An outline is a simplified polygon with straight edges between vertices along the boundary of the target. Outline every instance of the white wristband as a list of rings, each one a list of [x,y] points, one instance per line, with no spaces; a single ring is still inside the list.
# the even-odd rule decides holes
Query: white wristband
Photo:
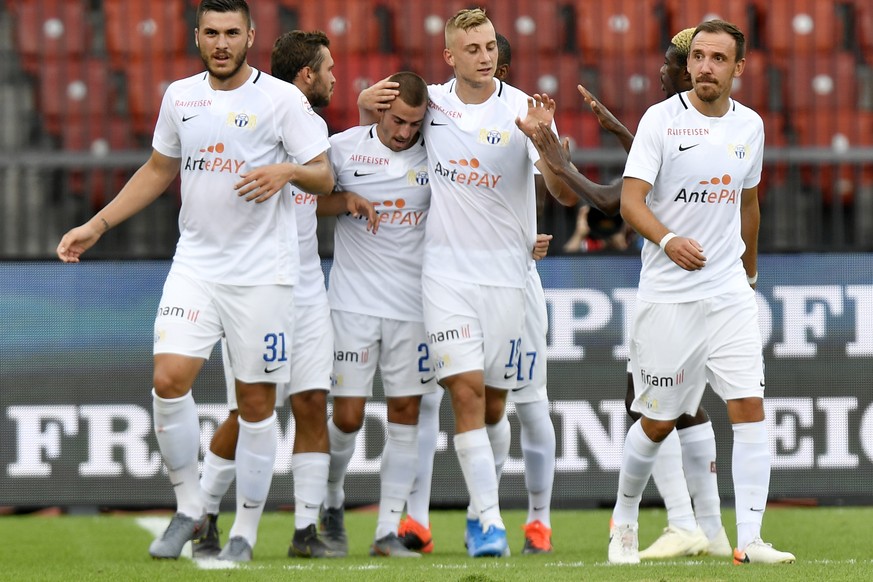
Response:
[[[758,279],[758,273],[756,272],[754,276],[750,277],[747,276],[747,280],[749,285],[755,285]]]
[[[677,236],[674,232],[669,232],[663,237],[659,243],[660,248],[665,251],[666,244],[672,239],[676,237]]]

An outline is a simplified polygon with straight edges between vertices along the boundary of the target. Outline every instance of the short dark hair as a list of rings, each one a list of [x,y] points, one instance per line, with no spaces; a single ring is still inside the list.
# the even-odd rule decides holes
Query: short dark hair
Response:
[[[733,37],[735,41],[736,47],[735,61],[738,62],[745,57],[745,37],[742,31],[734,24],[718,19],[701,22],[695,29],[691,40],[700,32],[713,33],[726,33]]]
[[[231,12],[241,12],[245,17],[249,29],[253,28],[251,13],[248,4],[245,0],[202,0],[198,8],[196,20],[198,28],[204,13],[209,11],[222,13]]]
[[[324,32],[318,30],[310,31],[293,30],[282,35],[275,41],[271,55],[271,74],[276,77],[292,84],[298,73],[307,66],[317,73],[324,60],[324,56],[321,47],[329,48],[330,40]]]
[[[427,84],[424,79],[414,72],[404,71],[393,74],[388,80],[399,84],[398,90],[399,92],[398,96],[403,102],[412,107],[417,107],[427,103],[428,97],[428,91]]]
[[[505,65],[509,66],[511,63],[512,56],[510,43],[506,37],[499,33],[496,33],[496,40],[498,55],[497,67]]]

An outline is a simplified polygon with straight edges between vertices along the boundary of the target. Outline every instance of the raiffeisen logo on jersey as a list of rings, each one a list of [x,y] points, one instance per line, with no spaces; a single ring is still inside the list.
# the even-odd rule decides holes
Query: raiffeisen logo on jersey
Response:
[[[414,227],[422,224],[425,214],[425,210],[403,210],[406,206],[406,201],[402,198],[394,200],[387,200],[380,202],[372,202],[379,216],[379,221],[380,225],[388,224],[393,225]]]
[[[246,161],[242,160],[230,159],[218,156],[214,156],[211,154],[221,154],[225,151],[225,147],[222,142],[199,149],[200,153],[205,155],[198,158],[190,156],[186,159],[183,169],[190,171],[200,171],[225,172],[239,174]]]
[[[226,120],[226,125],[248,130],[253,130],[257,125],[257,115],[252,114],[232,112],[228,112]]]
[[[407,172],[407,181],[410,186],[427,186],[429,183],[429,178],[426,166],[421,168],[412,169]]]
[[[502,131],[494,129],[480,129],[478,139],[478,143],[492,145],[500,147],[508,147],[510,140],[510,131]]]
[[[475,158],[468,160],[464,159],[454,160],[449,160],[448,166],[444,166],[441,162],[437,162],[436,166],[434,170],[435,174],[458,184],[487,188],[494,188],[503,175],[495,175],[480,170],[480,162]]]
[[[720,178],[715,176],[709,180],[701,181],[695,188],[690,191],[686,188],[682,188],[674,199],[674,202],[683,202],[687,204],[737,204],[739,199],[739,191],[735,188],[731,188],[732,177],[727,173]]]

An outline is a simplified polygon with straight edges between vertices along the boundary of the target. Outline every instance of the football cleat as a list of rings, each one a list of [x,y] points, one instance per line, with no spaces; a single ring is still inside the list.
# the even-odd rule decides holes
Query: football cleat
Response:
[[[344,525],[344,508],[333,508],[323,507],[320,518],[320,531],[323,540],[333,552],[335,557],[345,557],[348,552],[348,544],[347,537]]]
[[[240,536],[234,536],[228,540],[228,542],[219,555],[217,560],[236,562],[247,562],[251,561],[253,556],[252,547],[246,539]]]
[[[375,556],[401,558],[420,558],[421,554],[408,549],[401,541],[396,534],[391,533],[373,542],[370,551],[370,556]]]
[[[434,546],[430,527],[425,528],[423,525],[407,515],[401,521],[399,525],[398,536],[400,540],[407,549],[424,553],[432,553]]]
[[[221,550],[219,531],[217,527],[218,514],[207,514],[207,521],[205,529],[200,537],[192,540],[192,550],[193,558],[198,559],[215,558],[220,554]]]
[[[196,537],[206,525],[207,519],[205,514],[196,520],[181,513],[176,513],[167,528],[162,535],[151,543],[149,550],[151,557],[159,559],[178,559],[185,544]]]
[[[530,554],[551,553],[553,549],[551,541],[551,536],[552,530],[538,519],[523,526],[525,540],[522,552],[524,554]]]
[[[640,561],[638,546],[638,524],[630,524],[614,525],[611,521],[610,534],[608,548],[608,562],[612,564],[638,564]]]
[[[340,557],[319,535],[315,524],[311,524],[304,528],[296,529],[290,546],[288,552],[288,557],[319,558],[329,558]]]
[[[756,538],[742,550],[735,549],[733,555],[733,563],[736,565],[761,563],[764,564],[784,564],[793,563],[797,560],[794,555],[788,552],[779,551],[772,547],[772,544],[766,543],[760,538]]]
[[[647,548],[639,552],[639,559],[662,559],[689,556],[695,556],[706,552],[710,544],[709,540],[701,528],[697,527],[693,530],[687,530],[670,525],[663,530],[662,535],[658,538]]]

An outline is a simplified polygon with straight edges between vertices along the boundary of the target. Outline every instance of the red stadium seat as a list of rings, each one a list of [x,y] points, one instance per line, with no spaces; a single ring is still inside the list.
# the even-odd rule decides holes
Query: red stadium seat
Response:
[[[546,93],[555,100],[559,110],[578,110],[583,104],[583,100],[576,87],[582,80],[582,67],[580,61],[574,55],[525,53],[514,53],[511,66],[509,83],[528,94],[541,93]]]
[[[469,3],[462,0],[446,0],[438,2],[413,1],[409,0],[397,0],[394,6],[394,16],[397,29],[402,32],[397,39],[398,54],[409,51],[435,61],[442,61],[445,47],[445,39],[444,32],[447,19],[463,8],[467,8]],[[435,82],[439,80],[425,77],[430,82]]]
[[[88,51],[91,33],[87,24],[86,6],[84,2],[75,0],[23,0],[18,2],[10,3],[10,11],[14,18],[15,46],[21,58],[23,68],[29,72],[36,72],[42,59],[81,57]]]
[[[564,111],[556,113],[555,121],[561,138],[568,137],[571,141],[571,147],[586,149],[599,148],[602,142],[601,135],[602,131],[595,115],[587,110],[578,109],[574,111]]]
[[[665,98],[660,79],[659,72],[664,60],[662,54],[650,54],[633,58],[619,57],[602,58],[599,63],[597,81],[589,88],[598,98],[608,108],[634,133],[640,118],[649,107]]]
[[[163,0],[159,2],[132,2],[128,0],[103,0],[103,6],[105,18],[106,44],[113,66],[122,69],[130,59],[148,58],[160,59],[185,53],[188,43],[192,42],[193,32],[185,17],[186,4],[184,0]]]
[[[746,35],[747,47],[750,40],[751,28],[750,11],[754,9],[748,4],[740,0],[733,2],[714,3],[710,0],[665,0],[665,7],[667,11],[669,36],[674,35],[685,28],[694,27],[701,22],[717,18],[734,24]]]
[[[520,56],[538,52],[559,52],[568,49],[568,42],[576,33],[570,28],[575,26],[575,9],[572,4],[558,0],[518,0],[510,2],[483,2],[487,14],[497,31],[508,39],[515,54]]]
[[[119,115],[101,115],[93,116],[74,117],[61,125],[61,146],[63,150],[79,152],[90,152],[96,156],[102,156],[107,155],[114,151],[136,149],[138,145],[134,138],[133,129],[127,117]]]
[[[651,53],[661,50],[661,30],[663,22],[663,16],[659,0],[602,0],[598,2],[577,0],[576,5],[577,36],[583,57],[589,62],[596,63],[600,56],[611,56],[622,55],[635,59],[642,53]]]
[[[356,53],[376,51],[386,47],[386,43],[393,42],[394,35],[391,14],[391,0],[322,0],[318,1],[308,0],[283,0],[284,5],[296,11],[298,18],[298,28],[304,30],[323,30],[331,40],[331,51],[337,53]]]
[[[763,25],[762,34],[766,45],[776,58],[780,58],[831,52],[842,48],[839,44],[845,33],[837,16],[836,2],[817,0],[794,0],[786,1],[757,2],[762,12]]]
[[[61,125],[71,118],[104,115],[111,113],[116,105],[116,93],[109,80],[109,73],[103,60],[94,58],[85,58],[79,59],[65,58],[46,60],[40,68],[38,94],[38,108],[43,117],[46,130],[55,134],[59,133]]]
[[[873,147],[873,113],[851,109],[833,109],[825,112],[817,111],[795,114],[792,118],[792,122],[797,132],[798,141],[800,146],[827,148],[838,154],[852,147]],[[805,182],[813,184],[822,189],[826,203],[838,200],[843,204],[850,204],[857,189],[873,185],[873,164],[846,164],[803,167],[802,172]]]
[[[732,97],[744,105],[753,109],[760,114],[771,107],[771,98],[779,101],[778,96],[771,97],[771,91],[775,91],[774,79],[765,54],[761,52],[747,51],[745,68],[741,76],[733,80]],[[775,105],[781,105],[778,101]]]
[[[270,61],[273,46],[277,38],[284,32],[276,0],[248,0],[250,10],[255,31],[255,39],[253,45],[248,52],[248,63],[265,72],[271,72]]]
[[[164,93],[171,82],[205,71],[201,58],[193,56],[178,56],[160,60],[135,60],[130,62],[124,71],[127,81],[127,102],[133,128],[137,134],[150,135],[154,128]]]
[[[857,36],[858,43],[858,47],[862,56],[868,64],[873,64],[873,4],[868,0],[854,0],[852,17],[855,23],[855,32]]]
[[[803,110],[808,111],[814,110],[821,111],[834,108],[851,109],[858,107],[858,86],[856,75],[854,55],[846,53],[833,53],[810,56],[803,59],[790,59],[786,68],[786,104],[789,111]]]
[[[380,54],[376,55],[355,55],[349,54],[336,64],[333,72],[336,78],[333,96],[330,104],[322,113],[333,131],[341,131],[358,124],[357,98],[361,90],[394,73],[402,70],[400,57]]]
[[[115,115],[101,115],[99,116],[76,117],[66,120],[61,126],[61,146],[63,150],[74,152],[89,152],[97,158],[104,158],[117,151],[137,149],[138,145],[133,136],[132,128],[126,117]],[[71,168],[66,182],[72,193],[90,199],[91,207],[96,210],[103,207],[109,199],[119,191],[133,172],[129,169],[92,168]]]

